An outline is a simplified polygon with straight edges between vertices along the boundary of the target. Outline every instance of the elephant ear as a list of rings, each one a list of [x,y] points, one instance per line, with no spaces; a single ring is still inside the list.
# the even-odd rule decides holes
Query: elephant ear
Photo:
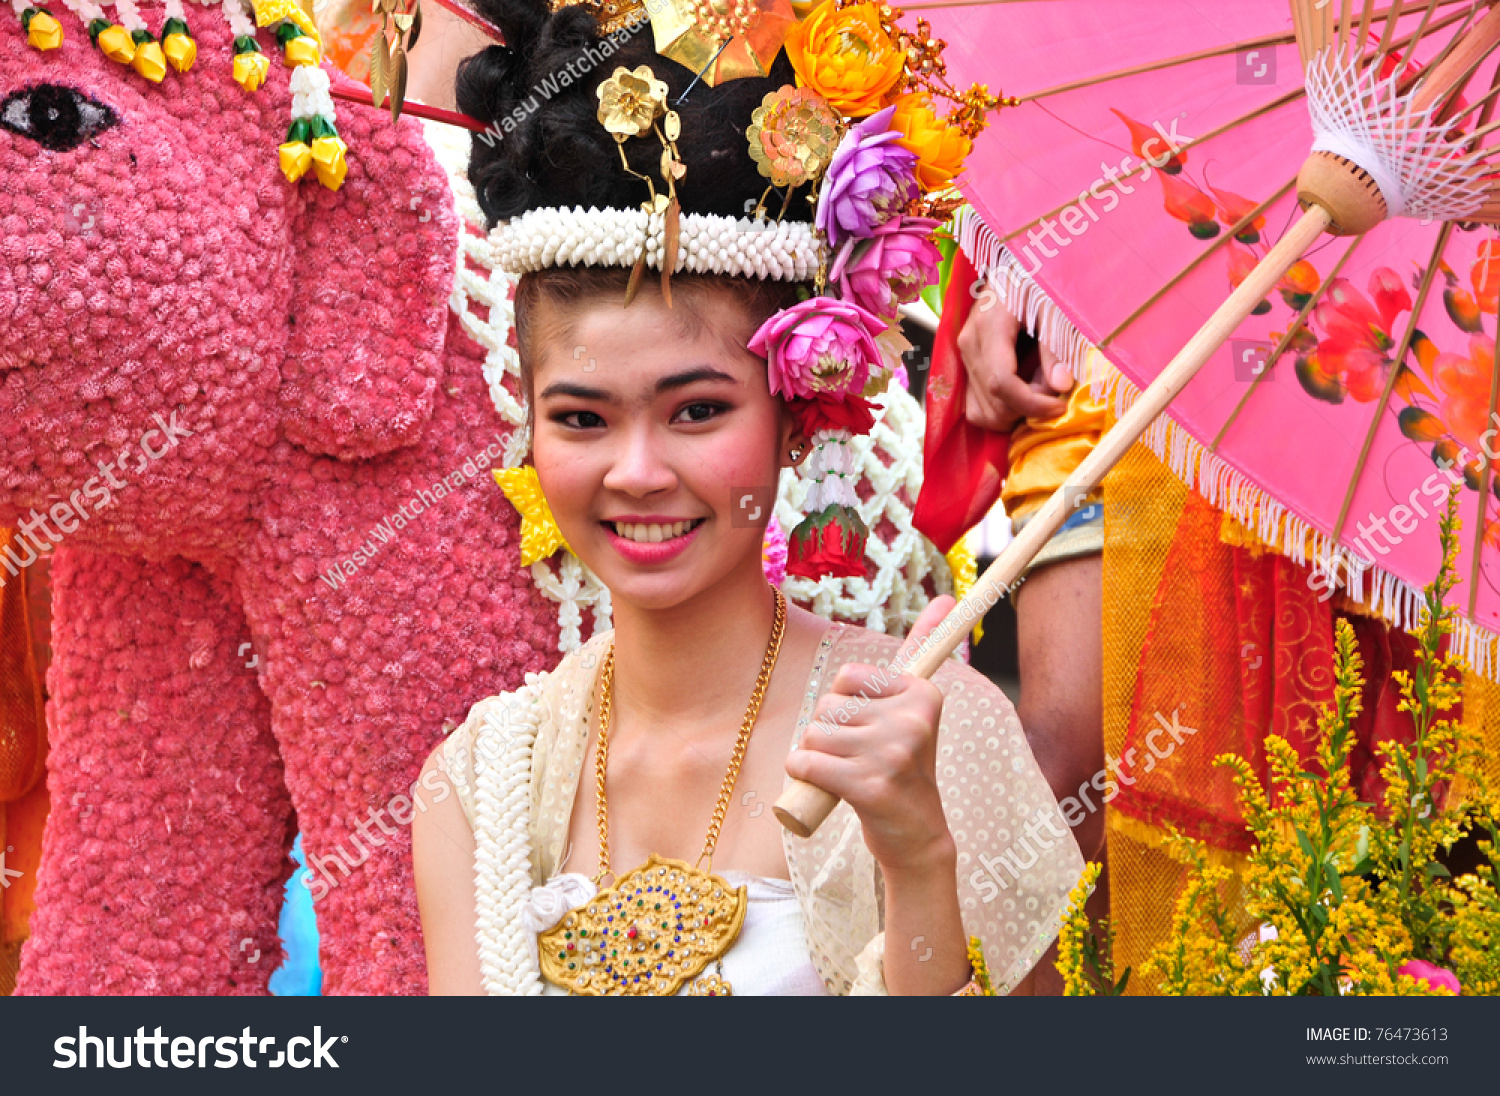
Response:
[[[338,192],[326,189],[309,174],[296,185],[303,208],[292,229],[295,258],[290,330],[280,392],[283,428],[288,439],[307,450],[344,460],[369,458],[415,443],[430,418],[444,377],[444,349],[457,252],[458,221],[448,180],[413,118],[393,125],[385,113],[341,102],[337,126],[349,147],[347,176]]]

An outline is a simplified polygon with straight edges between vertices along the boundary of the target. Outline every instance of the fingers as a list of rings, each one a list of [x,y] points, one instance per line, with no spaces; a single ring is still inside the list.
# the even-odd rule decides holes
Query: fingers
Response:
[[[989,390],[991,397],[1003,401],[1007,407],[1025,418],[1042,420],[1056,418],[1062,415],[1066,409],[1066,401],[1047,392],[1039,391],[1013,374],[1009,376],[992,376]]]
[[[1037,375],[1044,378],[1052,390],[1059,394],[1066,394],[1071,391],[1075,380],[1069,365],[1061,360],[1052,351],[1039,343],[1040,368]]]

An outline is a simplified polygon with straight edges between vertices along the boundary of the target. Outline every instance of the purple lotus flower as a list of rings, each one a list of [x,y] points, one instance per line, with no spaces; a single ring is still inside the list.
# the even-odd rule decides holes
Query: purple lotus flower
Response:
[[[903,217],[882,223],[867,239],[846,239],[830,274],[830,279],[837,284],[841,297],[883,317],[894,317],[899,305],[916,299],[924,287],[936,281],[940,255],[930,236],[940,222],[930,218]]]
[[[887,326],[880,318],[854,303],[827,297],[814,297],[777,313],[764,322],[747,345],[751,351],[767,358],[770,391],[786,398],[819,398],[838,401],[861,393],[873,373],[883,368],[883,361],[875,339]]]
[[[835,251],[847,237],[869,237],[879,225],[897,216],[918,193],[915,171],[918,156],[895,143],[903,137],[901,132],[889,128],[895,106],[885,108],[852,128],[836,149],[823,180],[815,217],[815,226],[822,230]]]

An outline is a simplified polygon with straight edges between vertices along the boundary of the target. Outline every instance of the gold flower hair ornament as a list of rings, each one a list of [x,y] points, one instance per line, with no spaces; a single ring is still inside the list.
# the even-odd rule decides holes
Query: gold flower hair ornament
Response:
[[[681,117],[667,106],[668,86],[645,64],[632,71],[620,66],[595,90],[600,102],[597,119],[615,139],[624,171],[647,182],[650,198],[641,206],[647,213],[663,215],[663,255],[661,269],[663,299],[671,307],[670,277],[677,264],[680,235],[680,204],[675,187],[686,171],[676,143],[681,134]],[[631,168],[624,149],[624,142],[632,138],[647,136],[654,132],[662,144],[660,171],[668,193],[661,194],[650,177]],[[629,305],[638,291],[646,267],[647,247],[645,239],[627,285],[625,304]]]
[[[756,220],[764,215],[764,202],[774,188],[787,188],[780,216],[784,216],[795,188],[817,180],[828,166],[844,130],[841,121],[822,97],[810,89],[785,86],[766,95],[751,116],[751,125],[747,130],[750,153],[761,174],[772,181],[755,208]]]

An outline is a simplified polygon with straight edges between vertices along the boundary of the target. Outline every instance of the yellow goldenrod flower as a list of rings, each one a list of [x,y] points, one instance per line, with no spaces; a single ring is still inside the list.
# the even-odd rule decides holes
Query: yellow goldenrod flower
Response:
[[[167,35],[163,43],[165,54],[174,69],[180,73],[185,73],[192,67],[197,55],[196,41],[187,35],[179,33]]]
[[[297,182],[307,171],[312,163],[312,149],[304,142],[285,142],[278,148],[281,169],[289,182]]]
[[[346,160],[347,146],[341,139],[335,136],[318,137],[312,142],[311,151],[313,165],[320,183],[331,190],[338,190],[342,184],[347,172],[347,164]]]
[[[269,71],[269,60],[264,54],[256,52],[245,52],[235,55],[233,62],[233,78],[244,90],[252,92],[258,89],[264,82]]]

